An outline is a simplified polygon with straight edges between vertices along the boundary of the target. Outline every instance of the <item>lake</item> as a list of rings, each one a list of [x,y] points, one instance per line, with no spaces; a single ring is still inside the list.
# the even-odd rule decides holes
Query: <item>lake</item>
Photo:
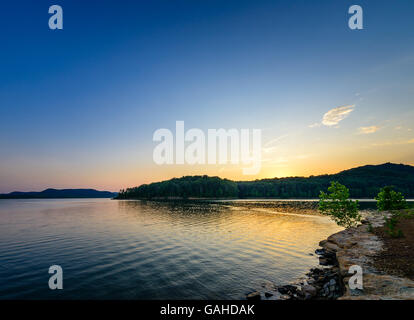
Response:
[[[305,275],[310,268],[318,265],[318,258],[312,254],[321,240],[341,229],[326,217],[266,206],[242,205],[237,202],[214,202],[202,201],[180,202],[120,201],[105,199],[67,199],[31,200],[0,200],[0,299],[244,299],[246,293],[261,288],[264,283],[287,284]],[[48,270],[51,265],[60,265],[63,270],[63,290],[50,290],[48,286],[49,277]]]

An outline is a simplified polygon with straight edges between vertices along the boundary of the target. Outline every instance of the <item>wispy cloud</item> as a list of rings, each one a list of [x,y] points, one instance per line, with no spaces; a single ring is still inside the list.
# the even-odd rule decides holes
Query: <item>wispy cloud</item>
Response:
[[[355,106],[356,105],[348,105],[346,106],[342,106],[334,108],[330,110],[324,114],[321,122],[314,123],[309,125],[308,127],[310,128],[314,128],[319,127],[323,125],[330,127],[338,127],[338,123],[348,117],[350,113],[354,110]]]
[[[377,132],[380,128],[377,126],[368,126],[366,127],[361,127],[358,129],[358,133],[361,134],[371,134]]]
[[[272,147],[264,147],[262,148],[264,153],[272,153],[278,149],[278,147],[274,146]]]
[[[287,137],[289,135],[285,134],[283,135],[282,135],[269,141],[264,144],[264,147],[267,147],[273,145],[274,143],[278,142],[283,139]]]
[[[286,134],[281,136],[280,136],[269,141],[265,143],[262,149],[265,153],[272,153],[278,149],[279,148],[277,144],[279,142],[284,139],[289,135]]]
[[[322,122],[323,125],[331,127],[331,126],[335,126],[341,121],[348,117],[350,113],[354,110],[355,106],[356,105],[350,105],[346,106],[343,106],[334,108],[325,113],[323,117]]]
[[[371,144],[372,147],[387,146],[397,145],[414,144],[414,138],[408,140],[392,141],[388,141],[376,143]]]
[[[314,123],[310,125],[307,127],[312,128],[319,127],[323,124],[319,123]]]

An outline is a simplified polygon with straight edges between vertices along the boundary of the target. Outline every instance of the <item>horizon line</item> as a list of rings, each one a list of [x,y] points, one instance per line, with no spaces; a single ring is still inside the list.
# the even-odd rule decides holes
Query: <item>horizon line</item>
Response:
[[[51,189],[60,191],[63,190],[92,190],[96,191],[105,192],[118,193],[121,189],[125,190],[129,188],[140,187],[138,186],[166,181],[174,179],[179,179],[184,177],[201,176],[213,177],[217,177],[224,180],[228,180],[236,182],[249,181],[255,181],[276,179],[299,178],[306,178],[322,176],[329,175],[334,175],[349,170],[369,166],[379,166],[388,164],[397,165],[402,165],[407,166],[414,167],[412,164],[399,163],[389,162],[385,162],[380,164],[369,164],[361,165],[344,169],[339,171],[335,173],[327,174],[329,173],[322,174],[303,176],[293,176],[273,177],[257,179],[243,180],[235,180],[221,177],[218,175],[202,175],[198,174],[194,175],[187,175],[177,176],[159,181],[154,181],[146,183],[143,183],[129,187],[122,188],[118,191],[114,191],[106,189],[102,189],[91,187],[65,187],[63,188],[47,187],[39,191],[33,191],[35,190],[27,191],[22,191],[16,190],[4,193],[0,193],[0,195],[5,195],[16,192],[22,192],[26,193],[35,192],[42,192]]]

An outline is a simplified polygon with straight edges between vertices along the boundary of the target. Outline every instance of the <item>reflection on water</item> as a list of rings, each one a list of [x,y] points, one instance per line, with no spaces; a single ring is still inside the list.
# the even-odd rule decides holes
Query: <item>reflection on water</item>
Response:
[[[257,289],[266,281],[285,284],[305,274],[310,267],[317,265],[317,258],[311,255],[320,240],[339,230],[328,218],[315,215],[284,213],[275,208],[231,205],[218,202],[163,203],[135,201],[117,201],[101,199],[67,200],[0,200],[0,298],[105,299],[240,299],[252,289]],[[63,290],[48,290],[48,267],[54,264],[62,265],[63,271]]]

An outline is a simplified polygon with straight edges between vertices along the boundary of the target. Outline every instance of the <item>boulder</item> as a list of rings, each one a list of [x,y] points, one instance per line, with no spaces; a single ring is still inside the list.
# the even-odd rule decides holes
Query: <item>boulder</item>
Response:
[[[246,296],[247,300],[260,300],[261,298],[260,292],[256,291],[251,293],[250,293]]]
[[[319,246],[323,247],[324,245],[327,241],[328,240],[323,240],[319,242]]]
[[[287,288],[283,287],[279,287],[278,289],[279,293],[283,294],[287,294],[289,291]]]
[[[311,285],[306,285],[302,287],[302,291],[305,293],[305,297],[307,293],[308,294],[312,297],[316,296],[317,295],[317,291],[315,287]]]
[[[340,249],[338,245],[334,243],[330,242],[326,242],[323,247],[328,250],[333,252],[337,252]]]
[[[326,254],[325,253],[325,249],[316,249],[315,252],[315,254],[320,255]]]

